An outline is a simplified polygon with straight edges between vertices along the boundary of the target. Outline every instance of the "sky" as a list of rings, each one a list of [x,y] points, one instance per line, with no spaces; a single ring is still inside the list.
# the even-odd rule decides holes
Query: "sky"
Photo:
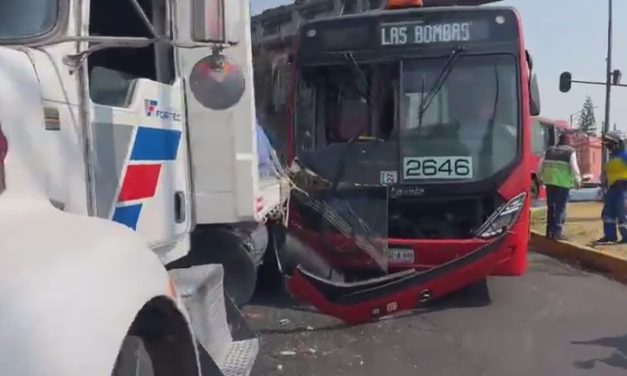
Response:
[[[541,99],[541,115],[552,118],[569,120],[570,115],[580,111],[586,96],[590,96],[597,107],[595,114],[599,128],[604,117],[605,101],[605,86],[574,84],[569,93],[561,93],[558,88],[560,74],[564,71],[571,71],[574,80],[605,81],[607,42],[608,0],[504,0],[500,4],[516,7],[521,15],[526,46],[533,57],[535,70],[539,83]],[[613,69],[620,69],[623,73],[622,83],[627,84],[627,22],[623,19],[627,12],[627,0],[614,0],[613,49]],[[613,87],[611,99],[611,117],[610,124],[616,123],[619,129],[627,132],[627,88]],[[291,0],[251,0],[252,13],[256,14],[266,9],[291,3]]]

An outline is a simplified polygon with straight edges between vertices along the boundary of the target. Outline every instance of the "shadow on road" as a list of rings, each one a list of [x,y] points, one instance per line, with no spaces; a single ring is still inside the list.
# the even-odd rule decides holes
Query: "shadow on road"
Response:
[[[614,353],[608,357],[602,358],[594,358],[586,360],[578,360],[574,362],[574,366],[581,369],[593,369],[597,363],[602,363],[610,366],[627,370],[627,334],[616,337],[605,337],[593,340],[585,341],[573,341],[572,344],[583,345],[588,345],[599,346],[613,349]]]

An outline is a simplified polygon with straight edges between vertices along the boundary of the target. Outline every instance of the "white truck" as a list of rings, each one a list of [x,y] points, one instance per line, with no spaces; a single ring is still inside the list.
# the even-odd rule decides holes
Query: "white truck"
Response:
[[[0,317],[0,372],[6,376],[213,375],[249,376],[259,345],[257,334],[249,328],[224,289],[243,305],[250,298],[273,224],[282,222],[288,185],[275,168],[258,164],[252,77],[249,5],[247,0],[21,0],[0,4],[0,239],[0,297],[4,305]]]

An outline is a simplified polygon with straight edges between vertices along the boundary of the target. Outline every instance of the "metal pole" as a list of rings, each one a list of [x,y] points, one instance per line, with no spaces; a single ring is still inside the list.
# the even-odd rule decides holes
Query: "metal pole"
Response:
[[[608,0],[608,10],[607,33],[607,46],[606,69],[606,75],[605,106],[605,116],[603,132],[608,132],[610,128],[611,94],[611,90],[612,52],[613,45],[612,41],[613,27],[612,23],[613,13],[613,0]],[[603,147],[602,158],[603,165],[607,162],[608,158],[607,148]]]
[[[573,127],[573,118],[574,114],[572,114],[570,115],[569,124],[569,128],[572,129]]]

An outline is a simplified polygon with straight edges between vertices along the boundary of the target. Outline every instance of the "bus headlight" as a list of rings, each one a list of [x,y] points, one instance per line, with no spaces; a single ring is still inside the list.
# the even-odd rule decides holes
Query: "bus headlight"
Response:
[[[501,234],[511,228],[518,218],[521,211],[524,205],[526,194],[527,193],[523,192],[498,208],[475,233],[476,236],[482,238],[490,238]]]

